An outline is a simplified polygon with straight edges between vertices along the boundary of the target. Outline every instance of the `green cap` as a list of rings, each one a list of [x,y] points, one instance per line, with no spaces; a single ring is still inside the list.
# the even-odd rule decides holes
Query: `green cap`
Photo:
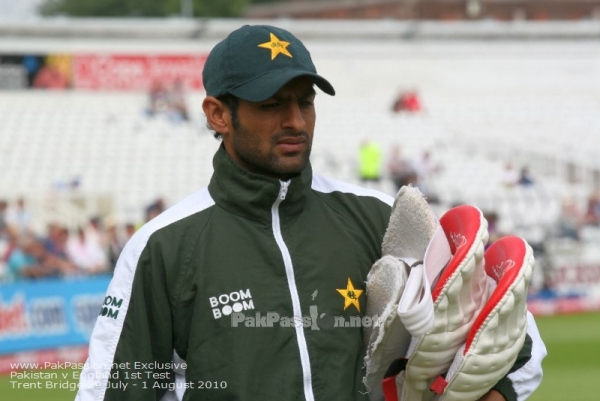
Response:
[[[251,26],[246,25],[231,33],[214,47],[207,58],[203,72],[203,82],[207,95],[217,97],[228,93],[245,100],[253,102],[263,101],[271,97],[283,86],[291,80],[299,76],[309,76],[320,89],[330,95],[334,95],[335,91],[331,84],[317,73],[309,52],[299,39],[286,30],[272,26],[262,25]]]

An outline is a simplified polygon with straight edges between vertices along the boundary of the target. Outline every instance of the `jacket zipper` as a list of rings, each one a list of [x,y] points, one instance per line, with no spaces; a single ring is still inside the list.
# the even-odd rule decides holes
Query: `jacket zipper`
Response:
[[[302,314],[298,292],[296,285],[292,260],[288,249],[283,239],[280,223],[279,212],[279,206],[286,197],[290,181],[280,181],[281,185],[278,197],[272,207],[272,224],[274,236],[281,252],[284,262],[288,285],[292,300],[294,319],[295,321],[302,320]],[[314,401],[314,396],[312,386],[312,381],[310,361],[303,325],[301,324],[295,324],[295,329],[299,350],[303,376],[304,392],[306,401]]]

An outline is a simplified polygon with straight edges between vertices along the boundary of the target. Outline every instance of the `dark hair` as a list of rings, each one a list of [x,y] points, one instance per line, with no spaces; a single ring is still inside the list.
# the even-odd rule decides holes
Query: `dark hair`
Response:
[[[237,109],[239,102],[239,98],[230,94],[226,94],[216,98],[223,103],[229,109],[231,116],[233,126],[236,130],[239,126],[239,122],[237,114]],[[209,130],[214,131],[213,135],[217,139],[221,139],[222,134],[215,131],[207,122],[207,126]]]

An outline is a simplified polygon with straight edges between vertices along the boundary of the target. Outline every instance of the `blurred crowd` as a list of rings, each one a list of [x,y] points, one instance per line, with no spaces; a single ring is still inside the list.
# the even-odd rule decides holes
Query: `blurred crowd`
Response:
[[[8,282],[53,277],[80,276],[102,274],[112,274],[118,258],[127,241],[133,236],[139,224],[131,223],[119,223],[109,216],[93,217],[84,225],[77,227],[67,227],[59,222],[49,223],[43,233],[33,231],[32,217],[23,198],[10,202],[0,199],[0,282]],[[429,150],[424,150],[417,157],[411,158],[404,156],[399,145],[392,146],[385,158],[380,146],[371,141],[363,141],[359,155],[359,176],[364,185],[390,179],[396,191],[408,184],[418,187],[432,204],[437,203],[437,197],[429,183],[443,169]],[[586,227],[600,228],[600,193],[594,192],[589,197],[585,206],[568,199],[563,201],[560,215],[552,235],[577,241],[581,240],[581,231]],[[507,164],[502,186],[510,187],[534,185],[534,179],[530,176],[526,167],[514,171],[512,164]],[[159,197],[144,208],[144,222],[150,221],[166,209],[165,201]],[[485,216],[489,224],[490,242],[505,234],[498,230],[499,215],[493,211],[487,211]]]
[[[181,79],[176,79],[170,87],[160,80],[154,81],[149,91],[148,96],[149,105],[146,111],[148,116],[155,116],[159,114],[163,114],[167,116],[171,122],[189,121],[189,116],[186,98],[184,84]]]
[[[383,179],[390,179],[394,186],[395,194],[402,186],[409,185],[417,187],[427,198],[429,203],[438,203],[439,199],[433,188],[432,181],[435,177],[442,169],[441,163],[435,162],[431,150],[424,150],[415,158],[410,158],[403,156],[401,145],[393,145],[390,150],[388,155],[384,156],[380,146],[376,142],[368,140],[364,140],[361,144],[359,151],[358,170],[359,178],[363,184],[368,186],[369,181],[378,183]]]
[[[518,186],[528,187],[534,185],[535,181],[529,170],[528,166],[521,166],[521,168],[517,170],[511,162],[507,162],[504,167],[502,178],[502,183],[505,187],[510,188]]]
[[[395,113],[404,113],[402,112],[414,113],[421,112],[423,109],[422,102],[418,93],[416,90],[409,90],[405,91],[400,91],[395,99],[391,110]]]
[[[376,141],[364,139],[359,146],[357,175],[363,186],[381,189],[381,183],[385,181],[393,183],[394,190],[398,191],[402,186],[409,185],[417,187],[427,198],[429,204],[440,204],[440,199],[435,189],[435,181],[438,174],[442,172],[443,168],[431,150],[424,149],[414,157],[404,156],[402,147],[398,144],[392,145],[386,152]],[[590,194],[585,206],[572,199],[567,199],[562,202],[562,210],[551,227],[544,227],[545,233],[544,238],[570,238],[577,241],[581,240],[582,229],[593,227],[600,229],[600,193],[595,192]],[[511,162],[506,162],[498,185],[506,189],[527,188],[537,188],[539,184],[538,179],[532,175],[527,165],[516,166]],[[499,232],[501,218],[497,210],[485,210],[490,232],[490,244],[497,238],[510,233]]]
[[[93,217],[84,225],[74,228],[69,228],[58,222],[49,223],[43,234],[34,232],[32,228],[32,218],[23,199],[18,199],[13,204],[0,199],[0,282],[9,282],[54,277],[85,276],[103,274],[112,274],[118,258],[127,241],[134,235],[137,227],[134,223],[119,224],[110,217]],[[165,206],[163,199],[158,199],[146,207],[144,220],[148,221],[164,211]]]
[[[578,205],[578,204],[571,199],[565,199],[562,204],[562,208],[558,223],[557,232],[558,237],[569,238],[578,241],[581,239],[581,231],[585,226],[600,228],[600,193],[594,192],[589,195],[584,211]]]
[[[427,197],[429,203],[436,203],[439,201],[437,196],[432,187],[431,182],[437,174],[441,172],[442,166],[438,163],[434,161],[431,151],[427,150],[422,151],[419,156],[414,159],[410,159],[403,156],[401,145],[394,145],[391,149],[387,162],[387,172],[395,187],[398,191],[402,186],[410,184],[420,189],[423,194]]]

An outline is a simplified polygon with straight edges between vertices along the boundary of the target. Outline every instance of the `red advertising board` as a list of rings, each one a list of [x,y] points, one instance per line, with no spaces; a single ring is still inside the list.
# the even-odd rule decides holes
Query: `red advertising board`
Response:
[[[182,81],[187,89],[202,89],[202,72],[207,55],[203,54],[193,55],[154,55],[92,54],[73,55],[72,68],[73,88],[78,89],[109,90],[135,90],[146,91],[157,81],[168,85],[178,79]]]

